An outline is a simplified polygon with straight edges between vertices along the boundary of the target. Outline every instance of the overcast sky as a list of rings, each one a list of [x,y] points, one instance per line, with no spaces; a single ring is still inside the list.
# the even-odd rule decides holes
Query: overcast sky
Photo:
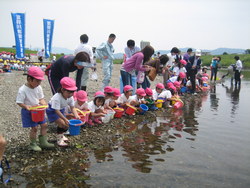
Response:
[[[53,38],[52,47],[64,47],[73,50],[79,43],[79,39],[80,35],[86,33],[89,37],[89,45],[96,46],[107,40],[109,34],[112,33],[116,34],[116,39],[113,44],[116,53],[124,52],[124,48],[128,39],[134,39],[137,46],[140,46],[140,40],[150,41],[155,50],[168,50],[175,46],[180,48],[189,47],[212,50],[220,47],[235,48],[241,48],[245,49],[250,48],[250,0],[45,0],[41,1],[33,0],[0,0],[0,22],[1,24],[0,47],[10,47],[15,44],[11,12],[26,13],[26,34],[25,47],[44,47],[43,34],[43,18],[55,20],[55,24]]]

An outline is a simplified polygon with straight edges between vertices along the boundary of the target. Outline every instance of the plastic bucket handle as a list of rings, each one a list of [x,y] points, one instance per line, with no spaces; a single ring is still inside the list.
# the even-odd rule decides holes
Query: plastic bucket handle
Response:
[[[84,117],[85,115],[86,114],[82,111],[76,108],[76,111],[80,112]]]
[[[34,106],[29,108],[29,110],[31,110],[43,108],[48,108],[48,105],[41,105],[37,106]]]

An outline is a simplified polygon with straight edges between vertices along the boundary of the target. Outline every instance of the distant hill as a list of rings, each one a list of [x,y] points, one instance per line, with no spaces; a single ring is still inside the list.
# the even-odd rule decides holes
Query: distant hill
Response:
[[[225,52],[227,52],[229,54],[235,53],[239,54],[243,54],[245,51],[245,49],[241,49],[227,48],[216,48],[218,49],[211,50],[201,49],[202,52],[210,52],[212,56],[213,55],[221,55]],[[73,54],[73,50],[69,50],[68,48],[54,47],[52,47],[52,53],[60,54],[63,53],[66,55]],[[117,59],[123,59],[123,53],[116,53],[115,55],[114,53],[114,58]],[[167,54],[171,51],[169,50],[158,50],[154,53],[158,54],[156,53],[160,52],[160,54]],[[179,48],[182,52],[186,52],[189,47],[185,47],[187,48]],[[35,50],[40,50],[41,48],[36,47]],[[197,49],[193,48],[193,52]]]

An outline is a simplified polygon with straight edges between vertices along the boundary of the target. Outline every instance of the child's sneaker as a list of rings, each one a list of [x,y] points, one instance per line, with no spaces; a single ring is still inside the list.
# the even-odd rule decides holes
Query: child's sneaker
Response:
[[[88,123],[87,121],[88,125],[93,126],[94,126],[94,122],[93,124],[92,120],[89,119]]]
[[[97,117],[93,119],[94,122],[98,124],[99,124],[103,123],[97,118],[99,117]]]

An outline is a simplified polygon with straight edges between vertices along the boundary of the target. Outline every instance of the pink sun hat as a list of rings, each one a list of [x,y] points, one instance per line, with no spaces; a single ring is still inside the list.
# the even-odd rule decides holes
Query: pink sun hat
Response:
[[[124,92],[133,90],[133,87],[131,85],[128,85],[124,86],[124,90],[123,88]]]
[[[82,102],[84,102],[88,100],[86,91],[82,90],[79,90],[76,94],[76,99]]]
[[[104,92],[107,93],[113,93],[114,91],[112,87],[111,86],[107,86],[104,88]]]
[[[98,97],[104,97],[105,99],[105,94],[101,91],[97,91],[95,94],[95,98]]]
[[[60,81],[60,83],[62,87],[63,88],[70,91],[74,91],[77,90],[76,84],[74,79],[73,79],[69,77],[63,77]]]
[[[174,90],[176,93],[176,88],[173,84],[170,88]]]
[[[113,93],[114,96],[119,97],[121,96],[120,91],[118,88],[113,88],[114,92]]]
[[[30,67],[28,71],[28,75],[29,75],[35,78],[36,79],[41,80],[45,80],[44,75],[44,73],[41,68],[33,66],[31,67]]]
[[[155,86],[160,89],[164,89],[164,85],[161,83],[159,83]]]
[[[146,88],[145,93],[150,96],[154,95],[153,94],[153,92],[151,88]]]
[[[180,63],[184,65],[186,65],[188,63],[184,60],[180,60]]]
[[[179,75],[181,78],[185,78],[186,76],[184,72],[180,72]]]
[[[171,88],[172,85],[173,87],[173,83],[172,82],[168,82],[170,83],[167,83],[167,88]]]
[[[176,87],[180,87],[180,82],[176,81],[174,83],[175,88]]]
[[[142,88],[138,88],[136,91],[137,94],[141,96],[146,96],[145,90]]]

